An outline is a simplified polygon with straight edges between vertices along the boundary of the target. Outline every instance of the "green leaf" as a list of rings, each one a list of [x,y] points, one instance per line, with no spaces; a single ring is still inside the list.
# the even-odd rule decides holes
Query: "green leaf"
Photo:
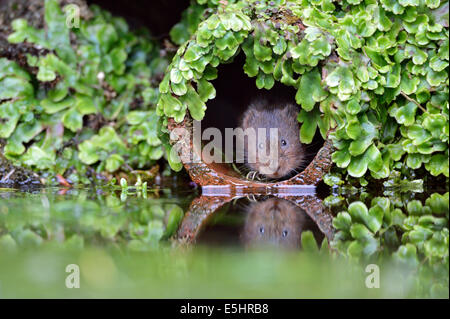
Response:
[[[70,108],[69,110],[65,112],[62,118],[62,123],[63,121],[64,126],[71,130],[72,132],[76,132],[82,128],[82,114],[78,112],[76,108]]]
[[[400,246],[397,251],[393,255],[394,259],[398,262],[415,268],[418,265],[417,250],[415,246],[409,243],[406,244],[401,246]]]
[[[7,77],[3,79],[0,78],[0,100],[14,99],[22,97],[31,97],[33,94],[33,86],[26,80],[22,78],[14,77]]]
[[[63,100],[67,95],[69,91],[67,86],[65,82],[61,81],[57,83],[55,88],[51,89],[48,93],[48,99],[54,102],[59,102]]]
[[[105,154],[110,153],[115,153],[122,154],[126,152],[126,148],[123,142],[116,132],[112,126],[106,126],[101,128],[98,134],[87,140],[86,140],[79,145],[79,157],[82,162],[88,165],[94,164],[101,159],[103,160],[106,159]],[[116,162],[110,163],[111,167],[118,163]],[[112,160],[116,160],[120,161],[120,158],[114,158],[113,156]]]
[[[128,123],[132,125],[136,125],[140,124],[144,121],[145,121],[147,114],[147,112],[143,111],[132,111],[128,113],[126,117]]]
[[[354,218],[359,221],[364,221],[368,215],[368,211],[367,207],[363,202],[359,201],[355,201],[350,204],[348,208],[348,212],[352,218],[353,219]]]
[[[182,74],[180,70],[176,68],[172,68],[170,72],[170,80],[172,83],[179,84],[183,79]]]
[[[334,227],[339,230],[348,231],[346,232],[350,231],[350,227],[352,224],[351,216],[346,212],[341,212],[334,218],[333,219],[333,227]]]
[[[322,88],[321,77],[317,69],[315,68],[310,72],[306,73],[301,76],[299,88],[296,95],[296,100],[297,104],[301,105],[305,111],[310,112],[313,108],[316,102],[319,102],[326,98],[327,94]]]
[[[381,154],[381,153],[378,149],[373,143],[367,150],[364,156],[367,158],[368,162],[368,167],[371,171],[376,172],[377,172],[382,169],[383,165],[383,160]]]
[[[189,86],[186,94],[180,97],[181,102],[187,106],[189,110],[189,112],[193,119],[198,120],[202,120],[205,114],[206,106],[202,99],[200,97],[197,93],[192,87],[193,86]]]
[[[67,98],[61,101],[57,102],[53,102],[52,100],[48,99],[44,99],[41,101],[41,105],[45,111],[45,112],[49,114],[53,114],[65,109],[69,108],[75,104],[75,99],[71,97],[67,97]]]
[[[227,50],[225,49],[231,50],[237,47],[239,44],[236,38],[234,37],[233,32],[229,31],[221,38],[217,39],[215,43],[218,49],[223,50]],[[255,55],[256,57],[256,53],[255,51]]]
[[[368,210],[366,205],[363,202],[357,201],[350,204],[348,208],[348,212],[352,218],[352,221],[361,223],[365,225],[372,233],[376,233],[381,228],[383,217],[383,208],[379,205],[372,206],[370,210]],[[367,235],[367,231],[363,233]]]
[[[301,110],[298,116],[298,121],[302,124],[300,130],[300,138],[301,142],[307,144],[311,143],[315,134],[318,125],[318,121],[320,121],[321,112],[316,108],[309,112],[304,111],[306,110]]]
[[[426,201],[425,204],[429,207],[430,207],[433,213],[435,214],[442,215],[448,213],[449,209],[449,194],[448,192],[446,193],[441,195],[437,193],[433,193]]]
[[[273,48],[273,52],[276,54],[281,55],[286,51],[287,47],[287,45],[285,40],[283,37],[279,37],[277,40],[276,44]]]
[[[438,175],[442,174],[447,177],[449,177],[449,166],[448,155],[440,154],[434,154],[431,158],[428,163],[425,164],[425,168],[434,176],[438,176]]]
[[[166,149],[168,156],[168,162],[172,170],[176,171],[174,172],[180,172],[183,167],[181,160],[175,150],[174,147],[168,147]]]
[[[436,257],[443,258],[448,255],[448,233],[446,236],[439,232],[437,232],[433,234],[431,239],[427,240],[424,245],[424,247],[425,253],[427,257]],[[447,240],[444,238],[447,237]]]
[[[303,251],[307,252],[316,253],[319,251],[319,248],[313,234],[310,230],[306,230],[301,233],[301,244]]]
[[[273,77],[272,75],[268,75],[262,72],[260,72],[257,77],[256,81],[256,85],[258,89],[260,89],[264,88],[268,90],[270,90],[273,86],[275,82]]]
[[[8,138],[14,131],[19,120],[21,116],[20,110],[17,102],[6,102],[1,104],[0,105],[0,138]]]
[[[263,61],[268,61],[272,60],[272,50],[271,48],[260,44],[259,40],[257,39],[254,40],[254,45],[253,49],[255,58],[260,61],[265,62]]]
[[[45,150],[42,148],[34,145],[29,148],[23,156],[22,159],[25,165],[31,166],[35,166],[37,168],[42,170],[51,168],[55,165],[56,161],[56,157],[55,152],[49,150]]]
[[[31,79],[29,74],[26,71],[19,67],[19,66],[16,62],[8,60],[9,59],[4,58],[0,58],[0,80],[6,77],[11,76],[24,79],[24,80],[28,81]],[[16,21],[18,20],[13,20]]]
[[[177,230],[179,226],[184,215],[184,211],[177,205],[170,205],[169,211],[169,215],[167,221],[167,225],[164,234],[164,238],[168,238],[172,236]]]
[[[370,237],[372,237],[372,233],[363,225],[358,223],[355,223],[351,225],[350,232],[353,238],[358,239],[362,239]]]
[[[200,97],[203,102],[205,102],[210,99],[214,99],[216,95],[216,91],[214,87],[211,83],[204,79],[202,79],[198,81],[198,92]]]
[[[405,126],[409,126],[413,124],[415,121],[415,116],[417,108],[416,104],[412,102],[407,102],[407,103],[400,107],[395,106],[390,109],[389,114],[395,118],[399,124],[404,124]]]
[[[411,243],[416,244],[416,245],[421,243],[425,241],[432,236],[433,232],[430,230],[421,226],[417,225],[415,225],[413,230],[408,233],[408,237]]]
[[[122,156],[118,154],[111,154],[106,160],[106,165],[105,167],[108,172],[113,172],[119,169],[120,167],[124,162],[124,160]]]
[[[346,150],[337,150],[339,151],[335,151],[332,155],[332,158],[333,162],[337,164],[337,166],[341,168],[345,168],[349,165],[351,160],[351,156],[349,152]]]
[[[410,215],[413,215],[418,216],[422,215],[424,211],[423,208],[422,203],[418,200],[413,200],[407,203],[407,210]]]
[[[431,134],[420,125],[416,124],[412,124],[414,125],[409,126],[407,131],[407,135],[412,141],[414,145],[420,145],[429,140],[432,136]]]

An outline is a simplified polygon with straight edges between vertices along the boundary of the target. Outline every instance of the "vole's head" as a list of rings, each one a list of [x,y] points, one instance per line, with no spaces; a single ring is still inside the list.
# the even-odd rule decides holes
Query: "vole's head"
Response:
[[[297,120],[298,111],[296,106],[292,104],[270,105],[258,102],[251,105],[245,113],[242,119],[242,128],[245,130],[252,127],[256,133],[255,139],[247,138],[245,150],[246,162],[249,168],[269,178],[278,179],[286,176],[292,173],[303,164],[304,156],[304,149],[299,139],[299,124]]]
[[[270,198],[270,199],[252,204],[248,209],[247,216],[242,236],[244,242],[247,247],[260,246],[275,246],[287,248],[300,248],[301,234],[306,220],[304,211],[298,207],[286,200],[277,198]]]

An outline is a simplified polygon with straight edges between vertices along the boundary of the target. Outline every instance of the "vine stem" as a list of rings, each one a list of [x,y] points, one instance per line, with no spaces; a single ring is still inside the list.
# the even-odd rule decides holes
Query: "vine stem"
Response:
[[[428,111],[423,107],[422,107],[420,103],[419,103],[415,100],[410,97],[402,91],[400,92],[402,96],[406,98],[408,101],[412,102],[418,106],[424,113],[428,113]]]

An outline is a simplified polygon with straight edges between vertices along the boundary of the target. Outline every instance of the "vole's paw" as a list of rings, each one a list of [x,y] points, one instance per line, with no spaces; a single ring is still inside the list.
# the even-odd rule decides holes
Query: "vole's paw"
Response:
[[[259,177],[259,175],[258,171],[250,171],[246,176],[247,179],[254,181],[255,179]]]

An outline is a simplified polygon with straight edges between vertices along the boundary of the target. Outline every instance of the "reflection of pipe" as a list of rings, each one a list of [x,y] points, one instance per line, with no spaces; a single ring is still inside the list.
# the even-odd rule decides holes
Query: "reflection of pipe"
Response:
[[[205,226],[208,219],[216,211],[225,204],[234,199],[240,198],[243,196],[205,196],[203,195],[194,199],[184,217],[176,235],[176,239],[181,242],[190,244],[195,243],[197,237],[201,229]],[[305,211],[314,222],[316,223],[320,230],[326,237],[329,242],[333,239],[335,231],[332,225],[332,216],[330,211],[323,205],[322,200],[314,195],[296,196],[286,196],[282,194],[273,194],[273,196],[288,200]],[[256,195],[263,195],[261,194],[253,194]]]
[[[323,201],[315,196],[307,195],[309,196],[291,196],[281,197],[290,201],[298,206],[304,210],[317,225],[322,233],[326,236],[329,242],[333,239],[335,230],[332,225],[333,218],[328,208],[323,205]]]
[[[234,198],[232,197],[225,197],[199,196],[193,200],[180,225],[177,232],[176,239],[181,242],[186,243],[191,243],[195,242],[197,235],[207,219],[209,217],[217,210],[221,207],[228,202]]]
[[[245,187],[253,189],[267,189],[277,192],[279,188],[287,187],[293,185],[317,185],[322,179],[324,174],[328,172],[332,165],[331,156],[333,149],[332,142],[328,139],[325,140],[324,144],[312,161],[302,172],[287,180],[269,183],[257,182],[245,179],[227,165],[219,163],[212,163],[208,164],[201,160],[195,162],[186,159],[196,158],[197,159],[201,158],[201,154],[198,154],[199,150],[194,149],[192,138],[189,139],[185,137],[179,136],[177,141],[181,151],[185,156],[182,157],[183,164],[194,182],[201,186],[212,185],[231,185],[235,187]],[[193,134],[192,120],[187,114],[185,118],[181,123],[176,123],[173,119],[169,119],[168,128],[171,132],[177,129],[186,129],[190,134],[190,138]]]

